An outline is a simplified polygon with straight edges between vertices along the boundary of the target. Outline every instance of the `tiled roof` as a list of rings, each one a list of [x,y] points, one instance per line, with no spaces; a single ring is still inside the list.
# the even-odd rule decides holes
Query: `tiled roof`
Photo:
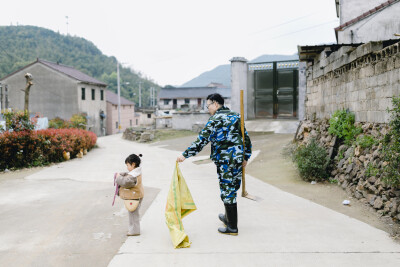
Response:
[[[369,10],[357,17],[335,28],[335,32],[339,31],[362,20],[367,17],[378,12],[387,7],[399,1],[400,1],[400,0],[389,0],[379,5],[374,8]]]
[[[114,105],[118,105],[118,95],[113,92],[106,90],[106,101]],[[121,105],[135,105],[135,103],[131,101],[130,101],[125,98],[121,96],[120,99]]]
[[[231,89],[229,88],[207,87],[176,87],[178,88],[172,87],[174,88],[162,88],[158,96],[161,99],[185,98],[205,98],[209,95],[214,93],[218,93],[222,95],[222,96],[226,98],[230,98],[231,94]]]
[[[55,70],[75,79],[84,82],[103,86],[107,86],[106,84],[82,72],[72,67],[66,65],[55,63],[49,61],[38,59],[37,62],[39,62]]]

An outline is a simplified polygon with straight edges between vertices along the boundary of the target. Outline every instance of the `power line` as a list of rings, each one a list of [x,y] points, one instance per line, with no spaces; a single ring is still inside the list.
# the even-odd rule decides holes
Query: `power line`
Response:
[[[323,26],[327,24],[334,23],[332,22],[337,22],[337,19],[334,20],[317,25],[301,29],[302,30],[295,31],[288,33],[280,35],[270,38],[268,38],[268,40],[272,40],[277,39],[281,37],[297,33],[301,32],[315,28]]]
[[[276,25],[272,26],[267,28],[253,33],[254,34],[256,34],[270,30],[281,26],[284,25],[300,20],[311,16],[317,13],[317,12],[313,13],[312,13],[305,16],[298,17],[292,20]]]

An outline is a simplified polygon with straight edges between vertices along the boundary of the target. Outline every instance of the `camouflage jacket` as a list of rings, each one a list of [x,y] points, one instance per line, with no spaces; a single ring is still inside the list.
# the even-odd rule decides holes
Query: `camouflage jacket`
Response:
[[[216,163],[224,164],[231,163],[241,164],[243,161],[243,143],[241,131],[240,116],[239,114],[230,110],[226,107],[222,107],[217,110],[215,114],[209,118],[208,122],[198,135],[198,138],[181,154],[186,158],[193,156],[200,152],[204,146],[211,142],[211,153],[210,158]],[[251,151],[252,145],[246,130],[245,131],[245,160],[248,160],[251,156]]]

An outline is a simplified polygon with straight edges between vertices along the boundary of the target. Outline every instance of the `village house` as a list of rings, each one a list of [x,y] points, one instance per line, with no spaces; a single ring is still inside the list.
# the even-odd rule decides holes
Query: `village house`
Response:
[[[372,41],[376,41],[393,39],[397,39],[396,34],[400,34],[400,25],[398,22],[397,18],[400,11],[400,0],[391,0],[387,1],[381,0],[371,0],[367,1],[363,0],[335,0],[337,15],[340,19],[340,25],[335,28],[335,32],[338,44],[365,43]]]
[[[39,59],[1,79],[0,80],[1,85],[8,90],[8,99],[7,107],[16,110],[23,110],[25,94],[23,90],[26,84],[25,74],[30,73],[33,78],[33,85],[30,90],[29,101],[29,110],[32,114],[39,113],[41,116],[46,117],[50,120],[58,117],[65,120],[69,119],[75,114],[84,114],[87,119],[86,129],[94,132],[98,135],[103,135],[105,126],[106,98],[106,84],[72,67],[61,64]]]
[[[157,109],[149,107],[145,108],[141,107],[136,110],[136,117],[138,121],[138,126],[151,126],[151,127],[155,126],[156,110]]]
[[[231,105],[230,104],[230,88],[216,83],[212,83],[208,85],[203,87],[168,87],[162,88],[158,96],[158,101],[160,110],[184,109],[189,110],[205,110],[206,100],[207,96],[213,93],[218,93],[223,96],[227,106]]]
[[[391,106],[391,98],[399,93],[398,69],[399,65],[399,38],[393,35],[400,32],[400,25],[392,21],[393,17],[400,12],[400,0],[381,1],[344,1],[335,1],[337,12],[341,25],[335,29],[338,44],[334,44],[310,46],[299,46],[298,50],[304,71],[300,88],[305,92],[304,103],[305,107],[304,112],[305,118],[329,118],[336,109],[347,109],[355,114],[356,121],[365,122],[388,122],[389,116],[386,109]]]
[[[137,126],[139,122],[139,117],[136,117],[135,110],[135,104],[131,101],[130,101],[123,97],[120,97],[120,126],[118,123],[118,95],[108,90],[106,91],[107,103],[107,125],[106,134],[109,135],[117,133],[122,132],[127,128]]]

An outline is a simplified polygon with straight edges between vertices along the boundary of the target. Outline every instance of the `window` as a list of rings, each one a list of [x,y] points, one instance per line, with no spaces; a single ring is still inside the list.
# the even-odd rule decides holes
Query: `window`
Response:
[[[185,100],[185,104],[189,104],[190,103],[190,99],[185,99],[184,102]]]
[[[170,100],[166,99],[164,99],[164,105],[168,105]]]
[[[95,100],[95,89],[91,89],[92,100]]]
[[[130,120],[130,126],[132,126],[132,120]]]
[[[100,97],[103,102],[104,98],[104,90],[100,90],[101,97],[100,95]]]
[[[147,118],[151,118],[151,114],[147,114]]]
[[[138,119],[136,119],[136,125],[138,125]]]
[[[81,88],[81,99],[84,100],[85,100],[85,88]]]
[[[116,122],[116,129],[118,129],[118,122]]]

